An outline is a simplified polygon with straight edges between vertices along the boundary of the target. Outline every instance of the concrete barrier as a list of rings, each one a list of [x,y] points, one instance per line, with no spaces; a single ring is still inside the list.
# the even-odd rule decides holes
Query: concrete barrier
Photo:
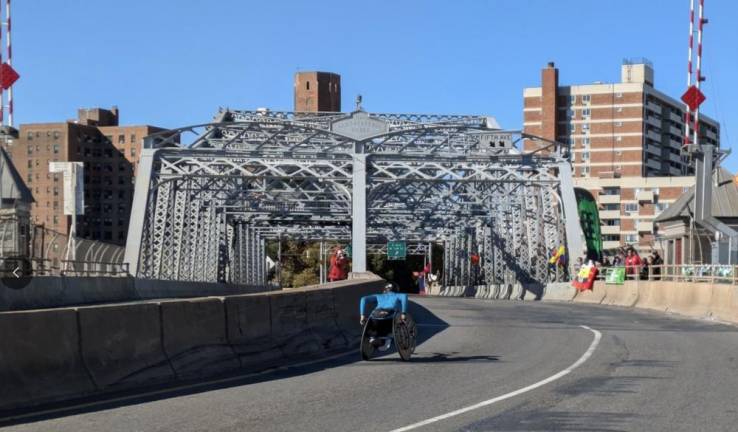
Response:
[[[271,308],[270,304],[271,296],[265,295],[242,295],[226,297],[224,301],[227,323],[227,339],[239,359],[241,367],[247,370],[254,370],[265,369],[277,365],[282,359],[282,352],[272,338]]]
[[[581,303],[600,304],[604,299],[606,294],[605,285],[603,281],[595,281],[591,290],[578,291],[573,299],[573,301],[577,303]]]
[[[350,344],[350,340],[343,333],[338,325],[335,305],[334,294],[335,290],[331,289],[321,289],[306,291],[307,317],[308,329],[317,340],[319,345],[319,350],[325,353],[330,352],[347,349]]]
[[[235,295],[273,291],[276,288],[257,285],[238,285],[218,283],[188,282],[136,279],[129,277],[77,277],[40,276],[31,278],[0,278],[0,311],[25,310],[75,306],[167,298],[193,298],[207,296],[216,296]]]
[[[547,284],[545,288],[542,300],[545,301],[572,301],[577,293],[576,289],[572,286],[570,282],[557,282]]]
[[[2,410],[90,394],[96,390],[82,359],[78,331],[77,313],[73,308],[42,311],[8,312],[0,314],[0,406]]]
[[[715,284],[712,288],[711,306],[710,311],[713,317],[722,321],[738,323],[738,287],[725,284]]]
[[[203,377],[243,368],[250,371],[286,364],[293,358],[303,359],[305,355],[316,356],[352,347],[360,334],[358,307],[360,296],[381,292],[384,281],[372,274],[364,278],[280,292],[115,305],[19,312],[0,312],[0,411],[181,379]]]
[[[71,305],[64,298],[64,289],[60,277],[46,277],[42,276],[32,278],[28,277],[22,278],[6,278],[0,279],[0,311],[4,311],[38,309],[49,307],[59,307]]]
[[[362,330],[359,324],[359,301],[361,297],[368,295],[381,293],[385,282],[380,278],[376,277],[372,279],[356,280],[351,282],[351,286],[347,286],[343,288],[336,288],[334,291],[334,306],[336,314],[336,320],[337,324],[346,338],[353,343],[358,341],[361,335]],[[345,286],[347,283],[339,282],[333,285],[340,287]]]
[[[708,283],[685,283],[684,282],[674,284],[667,289],[673,292],[668,310],[685,315],[700,318],[705,318],[711,315],[713,288],[712,284]]]
[[[163,350],[160,311],[158,304],[130,304],[122,305],[78,308],[78,314],[82,356],[94,381],[99,389],[130,387],[158,382],[171,380],[176,376]]]
[[[198,299],[164,302],[160,303],[162,318],[162,343],[166,354],[179,378],[185,378],[210,375],[214,373],[237,369],[240,365],[236,356],[227,339],[225,313],[222,298],[204,298]]]
[[[83,305],[103,303],[122,302],[141,299],[137,293],[134,283],[134,278],[130,277],[65,277],[60,277],[63,290],[62,293],[65,305]]]
[[[542,300],[545,291],[545,287],[542,283],[534,282],[522,284],[522,296],[523,300],[530,301],[535,301]]]
[[[639,281],[626,281],[623,285],[611,284],[605,284],[602,282],[598,282],[598,284],[604,284],[605,296],[601,304],[628,307],[634,307],[639,298]]]

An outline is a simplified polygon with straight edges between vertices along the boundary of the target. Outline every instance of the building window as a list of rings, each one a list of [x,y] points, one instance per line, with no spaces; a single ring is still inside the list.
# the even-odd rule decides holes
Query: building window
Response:
[[[616,98],[621,98],[623,97],[623,93],[621,92],[617,92],[615,95]]]
[[[590,158],[590,153],[587,151],[583,152],[582,151],[581,157],[583,161],[588,161]]]
[[[589,146],[591,141],[590,138],[591,137],[583,137],[582,139],[582,143],[585,147]]]
[[[27,176],[27,182],[30,183],[32,182],[33,176],[33,175],[29,173]]]
[[[570,133],[575,133],[576,131],[576,124],[570,124],[569,126],[570,130]]]
[[[584,131],[588,131],[590,129],[590,125],[586,123],[584,124],[582,124],[582,130]]]
[[[135,157],[136,155],[136,149],[135,147],[130,149],[130,153],[131,157]]]
[[[54,154],[58,154],[59,152],[59,146],[58,144],[54,144],[53,147],[53,152]]]
[[[306,81],[306,90],[310,90],[310,82],[308,81]]]
[[[616,141],[620,142],[621,140],[622,142],[622,136],[617,136],[616,139]]]
[[[636,203],[625,203],[624,206],[624,212],[627,214],[638,213],[638,204]]]
[[[587,176],[589,176],[590,172],[590,168],[589,166],[585,166],[581,168],[582,175]]]
[[[591,95],[583,95],[582,98],[583,103],[585,104],[589,104],[591,100]]]
[[[574,118],[576,117],[576,113],[573,109],[569,109],[567,112],[568,117],[573,119]]]
[[[636,234],[628,234],[624,236],[624,241],[627,243],[631,244],[636,243],[638,242],[638,238]]]
[[[118,144],[124,144],[125,142],[125,135],[123,134],[119,134],[118,137]]]
[[[56,216],[55,214],[53,217],[53,224],[56,225],[59,223],[58,218],[57,214]]]
[[[136,136],[135,134],[131,134],[130,137],[130,142],[133,144],[137,143],[136,142]]]
[[[590,117],[591,113],[591,110],[588,108],[586,108],[582,110],[582,116],[585,117]]]
[[[570,95],[570,103],[571,105],[575,105],[576,103],[576,95]]]
[[[33,162],[30,158],[28,161],[28,168],[31,169],[32,169],[33,165]]]
[[[622,107],[618,107],[616,111],[620,113],[621,111],[622,113],[623,109]]]
[[[621,127],[623,124],[622,122],[618,121],[619,122],[615,122],[615,126],[617,127]]]
[[[608,196],[616,195],[620,195],[620,188],[618,187],[603,187],[603,188],[600,193],[600,195],[610,195]]]

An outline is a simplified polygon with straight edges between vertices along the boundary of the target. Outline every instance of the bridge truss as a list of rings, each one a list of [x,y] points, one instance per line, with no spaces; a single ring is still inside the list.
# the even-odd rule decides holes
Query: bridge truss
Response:
[[[266,241],[282,238],[351,242],[353,251],[353,272],[367,272],[366,253],[391,240],[405,240],[416,250],[428,250],[427,244],[444,245],[443,281],[449,285],[466,285],[473,279],[490,284],[513,278],[522,282],[546,280],[548,251],[564,243],[573,251],[582,250],[567,147],[519,132],[500,130],[490,117],[367,113],[363,112],[306,114],[286,112],[221,110],[212,122],[147,136],[139,165],[126,256],[132,273],[142,278],[258,284],[266,284]],[[525,140],[543,141],[543,150],[525,155],[515,148]],[[474,251],[481,256],[479,270],[472,266],[468,255]]]

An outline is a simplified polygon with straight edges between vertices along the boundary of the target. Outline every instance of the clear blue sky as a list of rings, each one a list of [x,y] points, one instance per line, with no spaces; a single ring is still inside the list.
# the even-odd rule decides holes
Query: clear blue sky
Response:
[[[625,57],[647,57],[654,62],[656,87],[676,98],[685,90],[689,0],[545,0],[349,1],[137,0],[115,1],[87,0],[40,0],[13,2],[13,29],[14,65],[22,77],[15,87],[16,123],[55,121],[74,117],[77,107],[119,105],[123,124],[148,123],[170,128],[209,121],[218,107],[292,109],[292,77],[296,70],[325,70],[342,74],[343,110],[351,110],[356,93],[364,95],[364,107],[370,111],[463,113],[494,115],[505,128],[522,128],[522,88],[539,85],[541,67],[548,61],[557,62],[561,84],[619,80],[619,65]],[[704,35],[705,113],[721,122],[723,147],[738,145],[738,2],[731,0],[706,0],[706,15],[710,20]],[[738,172],[738,155],[733,155],[726,166]]]

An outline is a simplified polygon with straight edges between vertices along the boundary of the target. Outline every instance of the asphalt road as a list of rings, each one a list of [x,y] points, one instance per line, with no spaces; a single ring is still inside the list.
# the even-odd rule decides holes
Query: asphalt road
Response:
[[[413,314],[420,325],[421,341],[411,362],[403,363],[395,353],[369,362],[360,361],[358,352],[325,362],[262,375],[224,385],[67,412],[8,426],[3,431],[391,431],[486,401],[486,405],[411,430],[430,431],[738,431],[738,327],[677,318],[661,314],[597,306],[443,298],[417,298]],[[598,344],[594,332],[579,326],[586,325],[602,334]]]

